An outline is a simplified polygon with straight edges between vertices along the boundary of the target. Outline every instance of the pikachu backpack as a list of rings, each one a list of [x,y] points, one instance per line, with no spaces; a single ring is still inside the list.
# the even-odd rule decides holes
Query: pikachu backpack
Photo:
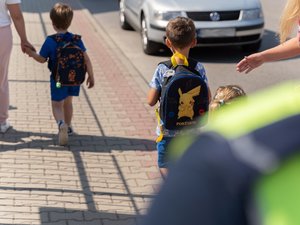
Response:
[[[234,104],[220,108],[201,133],[174,138],[168,147],[169,152],[174,155],[174,161],[160,190],[149,209],[142,225],[264,225],[300,225],[300,181],[299,177],[300,171],[300,81],[289,81],[247,96],[247,98],[237,100]]]
[[[178,130],[184,127],[195,125],[200,117],[202,117],[208,111],[209,103],[209,92],[207,84],[196,69],[197,61],[190,58],[187,61],[186,65],[174,65],[171,60],[160,63],[170,68],[166,73],[162,87],[160,101],[159,116],[162,121],[165,128],[169,130]],[[204,123],[207,122],[203,120]]]

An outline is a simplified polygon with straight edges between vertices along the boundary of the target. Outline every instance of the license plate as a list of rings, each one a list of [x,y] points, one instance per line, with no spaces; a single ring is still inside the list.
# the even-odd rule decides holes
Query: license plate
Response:
[[[207,29],[203,28],[205,29],[199,29],[198,32],[198,37],[202,38],[213,37],[231,37],[235,36],[235,29],[233,28],[225,28],[211,29]]]

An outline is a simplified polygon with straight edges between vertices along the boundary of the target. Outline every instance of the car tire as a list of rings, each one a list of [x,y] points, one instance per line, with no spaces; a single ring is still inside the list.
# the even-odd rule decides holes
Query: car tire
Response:
[[[253,52],[253,53],[258,51],[260,48],[261,44],[261,40],[255,43],[243,45],[242,48],[244,52]]]
[[[161,47],[161,44],[159,43],[154,42],[149,40],[148,35],[148,28],[146,18],[143,16],[141,20],[141,35],[143,50],[145,54],[152,55],[157,54]]]
[[[126,18],[124,4],[124,0],[119,0],[119,19],[121,28],[125,30],[132,30],[132,28],[129,23],[128,23]]]

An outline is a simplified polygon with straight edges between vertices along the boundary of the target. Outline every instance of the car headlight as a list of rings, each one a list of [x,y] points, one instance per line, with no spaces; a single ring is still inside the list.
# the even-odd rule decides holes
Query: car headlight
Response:
[[[263,16],[262,10],[258,8],[259,9],[254,9],[242,10],[242,20],[249,20],[256,19],[264,17]]]
[[[181,11],[171,11],[167,12],[161,11],[158,11],[154,12],[154,18],[157,20],[161,20],[168,21],[173,18],[180,16],[187,17],[186,13]]]

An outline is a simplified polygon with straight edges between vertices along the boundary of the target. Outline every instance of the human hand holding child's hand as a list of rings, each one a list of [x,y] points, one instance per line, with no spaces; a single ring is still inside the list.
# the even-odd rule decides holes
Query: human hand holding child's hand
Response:
[[[34,57],[32,56],[36,53],[35,49],[34,49],[30,47],[25,46],[27,47],[25,47],[25,53],[30,57]]]
[[[90,76],[90,74],[87,79],[86,84],[88,88],[92,88],[94,86],[95,82],[94,80],[94,76]]]
[[[32,44],[27,40],[21,40],[21,48],[23,53],[26,53],[26,48],[29,48],[33,50],[33,51],[37,51],[36,50]]]

